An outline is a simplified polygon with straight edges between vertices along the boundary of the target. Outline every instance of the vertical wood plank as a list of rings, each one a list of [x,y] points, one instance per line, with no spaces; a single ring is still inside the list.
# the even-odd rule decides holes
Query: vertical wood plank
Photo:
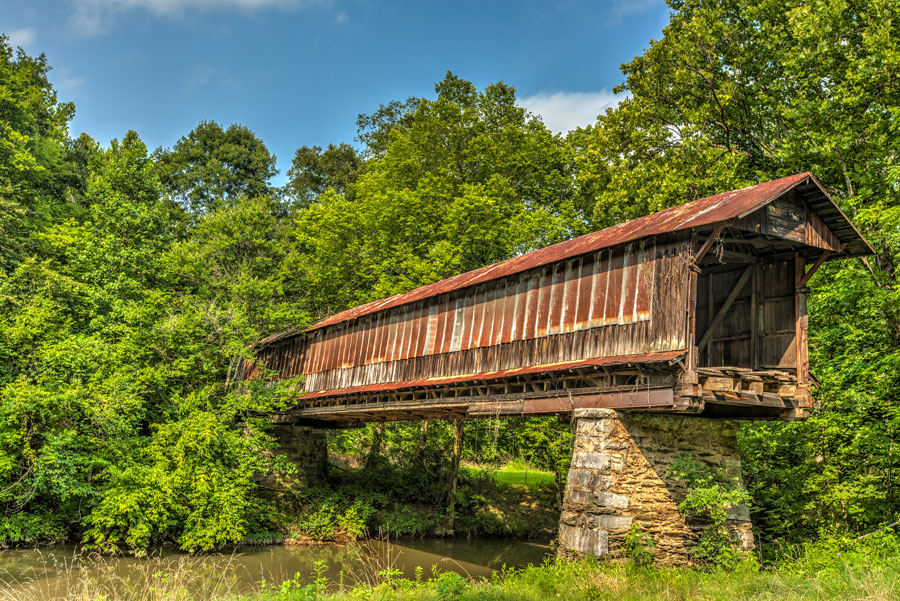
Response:
[[[750,361],[751,368],[758,369],[759,365],[759,346],[760,322],[759,317],[760,301],[761,264],[755,264],[751,284],[751,301],[750,316],[751,320]]]
[[[595,268],[597,259],[596,254],[587,256],[583,260],[579,277],[578,293],[578,297],[575,321],[575,329],[581,329],[589,327],[590,314],[592,302],[593,272]]]
[[[610,253],[606,275],[606,291],[604,299],[603,324],[606,325],[618,323],[619,309],[621,297],[624,257],[623,252],[619,251],[620,252]]]
[[[695,371],[699,364],[698,354],[696,345],[697,341],[696,336],[696,318],[697,292],[699,271],[692,263],[688,271],[686,296],[688,300],[687,304],[686,329],[686,339],[688,347],[687,366],[690,371]],[[698,248],[697,233],[691,233],[690,254],[695,254]]]
[[[616,319],[617,324],[625,324],[632,322],[632,312],[629,301],[629,293],[634,284],[632,275],[634,259],[633,244],[625,245],[621,281],[621,289],[618,302],[618,309]]]
[[[794,296],[795,306],[796,330],[795,340],[796,348],[796,360],[797,380],[799,385],[805,385],[808,361],[807,354],[807,332],[808,322],[806,302],[806,289],[798,285],[805,274],[805,259],[798,253],[794,254],[795,283],[796,287]]]
[[[715,296],[714,275],[710,272],[707,276],[707,311],[706,330],[708,330],[712,323],[715,313]],[[711,342],[706,345],[705,349],[700,349],[701,354],[705,351],[705,366],[712,366],[716,363],[711,355]]]

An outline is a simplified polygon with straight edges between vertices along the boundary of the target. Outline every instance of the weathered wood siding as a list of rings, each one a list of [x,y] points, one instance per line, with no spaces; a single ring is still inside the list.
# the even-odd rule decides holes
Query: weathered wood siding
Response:
[[[283,377],[305,374],[305,390],[314,391],[401,381],[426,377],[448,377],[578,359],[685,349],[686,315],[687,243],[659,243],[651,240],[619,246],[391,309],[287,339],[263,349],[259,356],[269,368],[280,371]]]
[[[664,239],[648,238],[557,261],[536,268],[327,325],[268,345],[258,355],[267,367],[286,377],[305,375],[305,391],[312,392],[431,378],[439,379],[576,360],[680,350],[707,338],[693,366],[728,366],[797,371],[798,355],[806,354],[796,340],[800,319],[796,289],[798,269],[793,256],[705,266],[697,278],[695,337],[689,332],[690,246],[687,234]],[[789,194],[735,221],[734,227],[809,247],[840,251],[840,241],[801,197]],[[703,336],[748,269],[752,272],[711,335]]]
[[[700,350],[699,366],[729,366],[765,369],[794,370],[797,364],[795,290],[795,267],[793,257],[754,264],[751,282],[742,289],[724,319],[717,326],[708,345]],[[705,334],[708,325],[733,289],[748,265],[737,264],[704,271],[699,277],[697,314],[698,340]]]
[[[734,226],[741,229],[776,237],[831,251],[838,251],[843,247],[837,236],[823,221],[796,193],[780,199],[736,221]]]

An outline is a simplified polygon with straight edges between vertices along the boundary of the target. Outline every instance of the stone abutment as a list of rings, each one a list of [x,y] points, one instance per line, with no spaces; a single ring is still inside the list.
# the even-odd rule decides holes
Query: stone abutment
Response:
[[[297,468],[294,473],[281,475],[286,481],[305,486],[321,483],[325,481],[327,465],[327,441],[326,430],[290,424],[277,424],[273,430],[273,434],[280,448],[275,451],[276,454],[283,455]]]
[[[709,523],[698,519],[686,519],[677,508],[687,493],[685,484],[667,475],[670,466],[679,456],[690,455],[714,467],[726,469],[730,473],[740,474],[740,460],[736,440],[737,425],[733,422],[680,415],[625,412],[604,409],[575,410],[576,434],[559,527],[559,555],[564,556],[592,555],[623,557],[626,537],[630,527],[635,523],[656,542],[652,549],[656,563],[665,565],[687,564],[691,562],[690,550]],[[741,505],[729,511],[728,528],[738,543],[748,550],[754,547],[748,507]]]

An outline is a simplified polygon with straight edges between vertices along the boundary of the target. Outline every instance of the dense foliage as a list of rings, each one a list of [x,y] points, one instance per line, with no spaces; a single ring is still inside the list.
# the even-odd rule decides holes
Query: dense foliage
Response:
[[[900,431],[900,301],[896,266],[900,257],[900,5],[890,0],[671,1],[671,23],[645,53],[623,66],[625,100],[589,126],[560,137],[516,104],[515,90],[502,82],[480,89],[449,72],[433,97],[392,102],[358,118],[360,150],[346,144],[298,147],[284,189],[272,188],[275,158],[249,128],[204,121],[170,148],[149,152],[134,131],[104,147],[85,135],[73,139],[67,128],[75,107],[59,101],[47,78],[48,64],[0,41],[0,544],[84,538],[98,544],[125,543],[137,548],[172,539],[187,549],[208,549],[277,527],[278,515],[258,485],[274,463],[264,413],[285,403],[285,390],[259,386],[237,391],[234,372],[253,344],[272,332],[304,326],[318,317],[707,194],[810,169],[879,249],[872,261],[828,264],[811,280],[810,362],[820,383],[812,416],[807,422],[750,424],[742,432],[745,474],[761,536],[781,540],[869,530],[899,517],[900,461],[896,448]],[[389,494],[442,499],[450,428],[437,422],[361,429],[331,437],[332,451],[362,454],[373,469],[405,469],[419,479],[400,479],[416,489]],[[552,472],[564,468],[569,433],[551,420],[467,422],[463,459],[493,465],[515,457]]]

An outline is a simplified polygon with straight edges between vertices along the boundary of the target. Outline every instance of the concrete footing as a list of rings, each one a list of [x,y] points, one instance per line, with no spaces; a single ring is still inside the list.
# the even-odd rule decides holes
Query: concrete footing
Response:
[[[559,527],[560,556],[594,555],[599,556],[624,557],[624,542],[629,529],[634,522],[655,541],[654,560],[663,565],[690,564],[690,546],[696,543],[706,524],[686,520],[677,507],[687,494],[684,485],[666,474],[675,458],[686,455],[740,474],[740,461],[736,441],[736,426],[733,422],[678,415],[619,412],[607,409],[582,409],[575,412],[576,434]],[[753,549],[753,538],[748,507],[739,505],[729,513],[729,529],[744,548]]]

